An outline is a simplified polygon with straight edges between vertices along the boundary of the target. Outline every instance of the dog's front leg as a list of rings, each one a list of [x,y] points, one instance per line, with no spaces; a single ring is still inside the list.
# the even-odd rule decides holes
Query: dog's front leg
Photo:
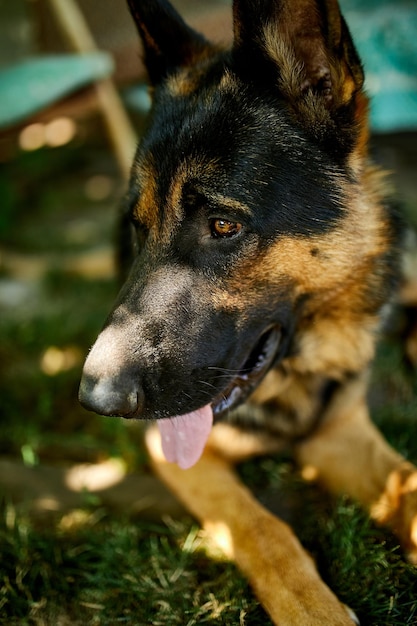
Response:
[[[417,468],[407,461],[388,444],[370,419],[366,399],[366,390],[363,382],[355,382],[345,388],[334,401],[314,435],[297,446],[296,455],[304,470],[305,475],[318,480],[334,493],[344,493],[354,498],[368,509],[372,518],[379,523],[389,525],[399,538],[410,561],[417,565]]]
[[[288,526],[264,509],[240,481],[234,471],[230,456],[226,459],[216,446],[216,427],[202,457],[193,468],[184,471],[165,461],[162,453],[159,434],[155,427],[147,432],[147,444],[155,471],[197,519],[228,557],[234,560],[249,580],[256,594],[274,622],[280,626],[352,626],[353,622],[345,608],[320,578],[313,561],[304,550]],[[242,451],[235,456],[242,457]]]

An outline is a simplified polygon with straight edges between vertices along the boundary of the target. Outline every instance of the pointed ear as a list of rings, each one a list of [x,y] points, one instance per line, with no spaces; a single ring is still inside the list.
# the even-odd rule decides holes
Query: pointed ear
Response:
[[[211,48],[210,44],[199,34],[186,24],[181,17],[167,0],[128,0],[130,11],[144,46],[145,62],[151,83],[155,86],[168,74],[178,68],[189,65],[200,56],[205,55]]]
[[[350,102],[354,93],[361,89],[363,82],[363,73],[361,64],[345,22],[339,11],[337,0],[234,0],[234,54],[237,64],[245,71],[256,75],[277,81],[282,93],[289,98],[293,105],[307,96],[314,96],[315,104],[320,103],[329,110],[335,109]]]

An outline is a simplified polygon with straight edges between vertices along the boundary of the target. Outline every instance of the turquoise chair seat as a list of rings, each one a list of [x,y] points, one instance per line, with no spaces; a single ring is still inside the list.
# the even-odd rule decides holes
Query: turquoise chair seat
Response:
[[[363,62],[366,76],[365,87],[371,98],[371,127],[374,132],[388,132],[413,130],[417,129],[417,3],[413,0],[339,0],[359,53]]]
[[[61,54],[30,58],[11,66],[0,68],[0,130],[22,123],[27,119],[59,101],[79,89],[96,81],[110,76],[114,68],[113,60],[109,54],[102,52],[84,54]]]

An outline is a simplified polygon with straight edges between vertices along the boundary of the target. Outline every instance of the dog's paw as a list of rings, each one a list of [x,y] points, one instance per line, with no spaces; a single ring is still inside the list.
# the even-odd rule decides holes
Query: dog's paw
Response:
[[[417,468],[410,463],[403,461],[388,477],[384,491],[380,499],[371,508],[371,515],[378,523],[390,526],[399,539],[409,562],[417,567]]]

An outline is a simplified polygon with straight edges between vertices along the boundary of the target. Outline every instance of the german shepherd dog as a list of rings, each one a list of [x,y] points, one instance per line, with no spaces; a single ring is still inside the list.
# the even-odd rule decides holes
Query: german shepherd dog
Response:
[[[387,199],[383,175],[369,162],[367,109],[362,66],[336,0],[233,0],[234,40],[230,50],[211,43],[188,27],[167,0],[129,0],[130,10],[142,39],[153,97],[148,126],[134,158],[124,220],[125,244],[131,251],[131,267],[116,304],[86,360],[80,390],[81,404],[100,414],[158,421],[147,433],[147,443],[155,471],[241,568],[275,624],[298,626],[349,625],[355,619],[320,578],[314,564],[288,525],[263,508],[236,476],[233,465],[255,454],[270,453],[290,443],[296,460],[332,492],[349,494],[367,508],[374,519],[394,529],[411,560],[417,561],[417,469],[391,448],[369,419],[366,397],[369,371],[378,338],[397,286],[401,229]]]

